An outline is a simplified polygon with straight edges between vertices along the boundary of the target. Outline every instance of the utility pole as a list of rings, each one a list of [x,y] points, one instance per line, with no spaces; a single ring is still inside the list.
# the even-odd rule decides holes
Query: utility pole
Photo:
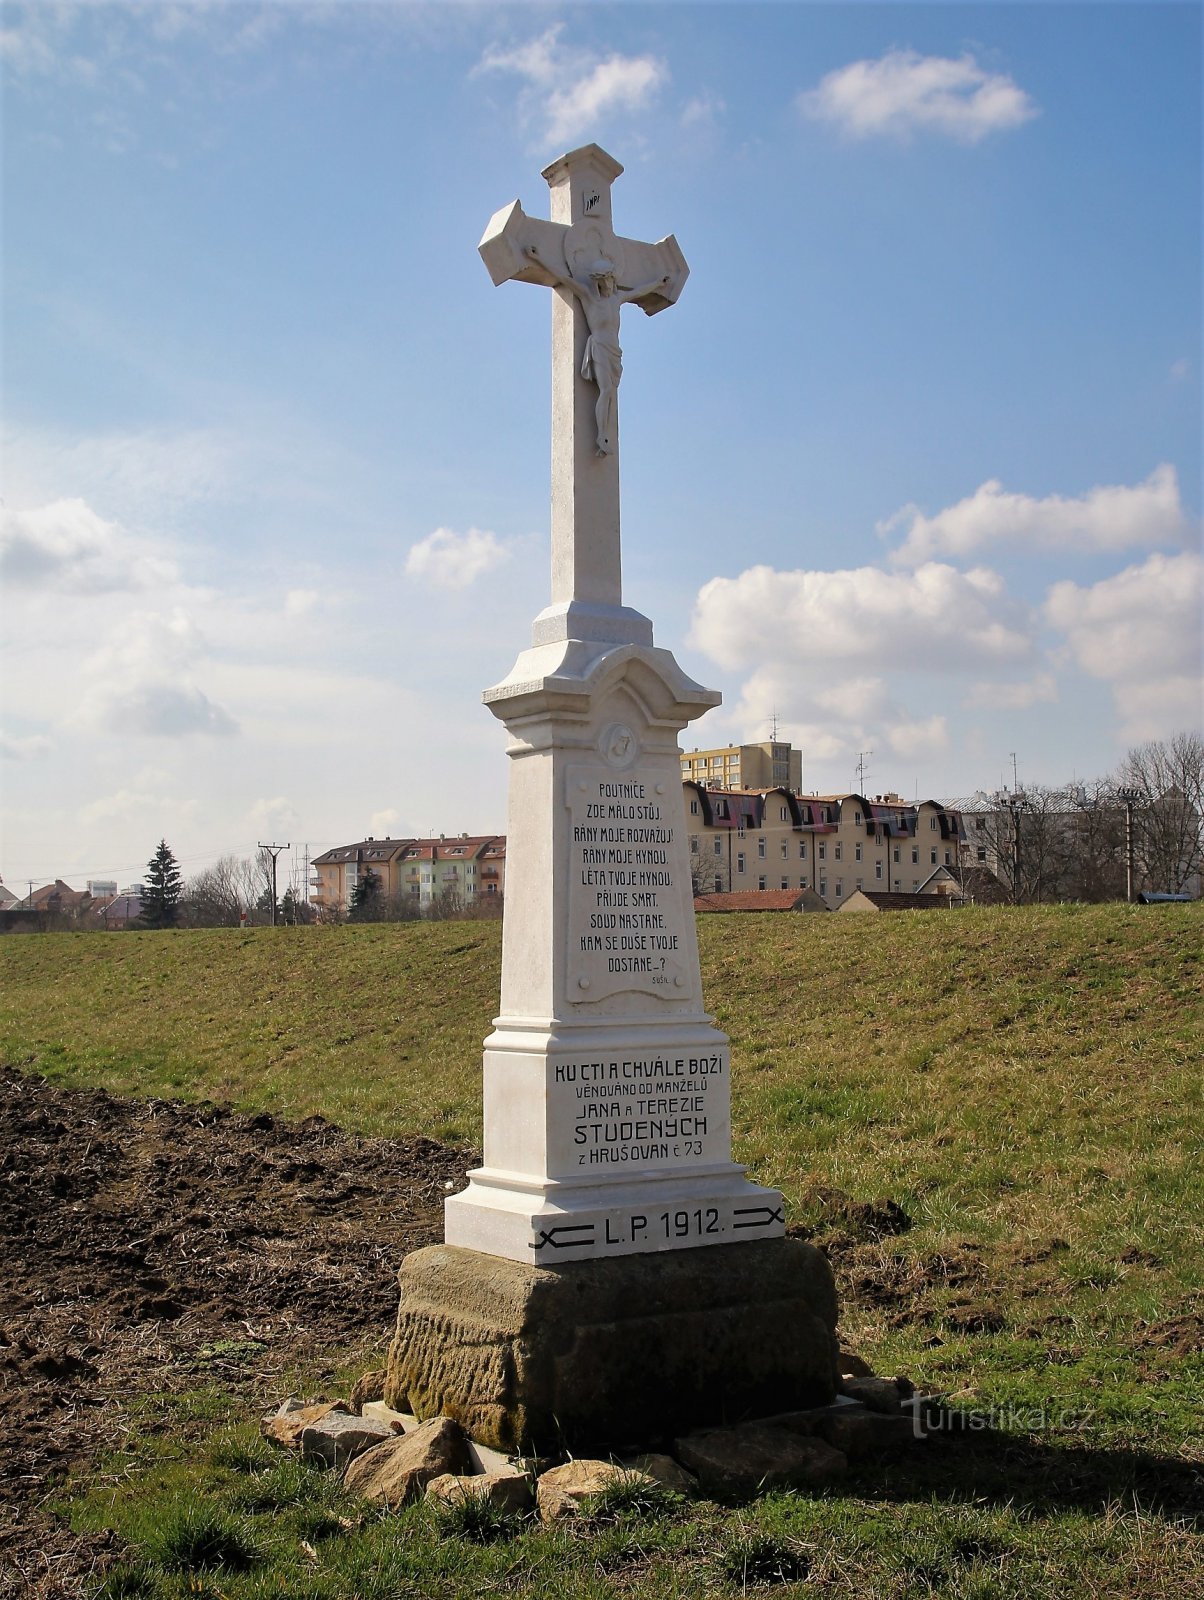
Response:
[[[1134,896],[1134,834],[1133,825],[1135,805],[1140,797],[1140,791],[1132,788],[1123,788],[1117,791],[1125,807],[1126,875],[1126,902],[1132,903]]]
[[[280,853],[292,847],[289,843],[281,844],[259,842],[257,846],[258,850],[268,852],[271,856],[271,886],[270,909],[270,926],[275,927],[277,918],[277,858]]]
[[[1013,828],[1013,902],[1019,905],[1021,894],[1021,822],[1022,814],[1028,800],[1023,792],[1016,790],[1009,792],[1005,790],[994,796],[997,806],[1004,807],[1010,812]]]

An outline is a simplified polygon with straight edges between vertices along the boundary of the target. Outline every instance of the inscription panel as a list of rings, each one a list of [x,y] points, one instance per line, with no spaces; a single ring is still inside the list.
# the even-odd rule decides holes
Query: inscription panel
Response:
[[[548,1063],[549,1126],[548,1171],[558,1176],[591,1174],[600,1177],[642,1170],[684,1169],[730,1162],[729,1051],[723,1047],[703,1054],[697,1050],[662,1053],[633,1051],[592,1060],[553,1060]]]
[[[640,992],[666,999],[679,998],[688,981],[685,966],[686,936],[682,921],[682,897],[673,864],[679,852],[679,795],[668,795],[665,782],[644,780],[638,772],[583,765],[566,771],[566,801],[569,812],[569,938],[567,991],[569,1000],[597,1000],[621,992]]]

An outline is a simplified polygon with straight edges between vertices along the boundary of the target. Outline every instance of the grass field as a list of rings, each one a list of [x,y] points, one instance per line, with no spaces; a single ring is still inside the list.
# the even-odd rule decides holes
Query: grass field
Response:
[[[977,909],[946,915],[701,918],[700,941],[707,1000],[732,1038],[735,1156],[788,1196],[792,1220],[828,1246],[843,1294],[843,1340],[882,1372],[898,1372],[999,1424],[989,1443],[930,1448],[923,1464],[853,1478],[839,1494],[769,1496],[742,1510],[708,1508],[561,1532],[526,1531],[487,1547],[443,1537],[421,1508],[315,1542],[300,1527],[331,1527],[330,1487],[310,1472],[284,1493],[279,1463],[230,1466],[248,1440],[189,1467],[154,1443],[134,1443],[113,1484],[79,1485],[81,1522],[111,1521],[148,1542],[177,1502],[200,1500],[250,1521],[264,1554],[248,1571],[203,1580],[159,1557],[131,1572],[129,1593],[535,1595],[731,1593],[774,1561],[739,1565],[740,1551],[792,1551],[795,1590],[855,1595],[1204,1596],[1204,1566],[1189,1469],[1202,1464],[1204,1214],[1204,919],[1198,906]],[[8,1063],[62,1082],[132,1094],[216,1098],[290,1117],[319,1112],[353,1130],[479,1140],[479,1048],[497,1003],[500,941],[496,924],[454,924],[12,938],[0,942],[0,1049]],[[185,1434],[239,1420],[208,1393],[175,1416]]]

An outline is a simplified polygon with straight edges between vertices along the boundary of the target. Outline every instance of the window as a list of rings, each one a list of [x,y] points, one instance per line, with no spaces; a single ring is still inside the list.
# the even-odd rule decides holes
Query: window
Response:
[[[985,818],[981,816],[975,819],[975,826],[976,830],[981,831],[985,830]]]
[[[780,880],[780,887],[784,890],[789,889],[789,882],[787,877],[783,875]]]
[[[949,850],[944,850],[944,863],[946,866],[950,865],[951,858]]]
[[[699,811],[699,806],[697,798],[691,800],[690,807],[691,814],[697,815]]]
[[[977,859],[980,863],[985,863],[987,860],[987,851],[986,847],[979,846],[976,851]]]
[[[854,811],[853,818],[854,825],[858,827],[862,825],[862,814],[858,811]]]
[[[780,820],[784,822],[790,820],[789,815],[788,808],[784,805],[780,807]]]
[[[744,839],[746,831],[744,818],[742,817],[737,824],[737,838]]]
[[[860,862],[862,858],[862,846],[860,842],[857,842],[855,846],[855,859]]]
[[[719,857],[722,853],[722,839],[717,836],[714,840],[713,846],[714,854]]]
[[[894,863],[898,864],[900,860],[900,850],[898,846],[893,849],[893,859]]]
[[[834,850],[834,857],[837,861],[842,859],[842,843],[838,841],[835,843]]]
[[[930,830],[936,831],[937,826],[937,820],[936,816],[931,816],[929,819]]]
[[[781,855],[782,859],[788,859],[789,853],[789,841],[783,840],[781,843]]]
[[[799,845],[799,859],[805,860],[807,855],[807,846],[805,840],[800,840]]]
[[[855,882],[855,886],[858,891],[862,890],[863,886],[863,881],[861,877],[857,877]]]
[[[723,885],[722,878],[717,875],[714,881],[714,892],[719,893],[723,892]]]
[[[835,893],[836,897],[841,897],[843,892],[842,885],[842,880],[838,878],[835,884]]]
[[[758,889],[763,890],[766,888],[767,882],[765,875],[761,875],[758,879]]]
[[[737,872],[741,874],[745,872],[746,868],[745,854],[741,852],[737,854]]]
[[[691,853],[699,853],[700,843],[698,835],[692,835],[690,838],[690,849]]]
[[[767,853],[766,839],[762,836],[757,839],[758,855],[761,858],[765,858]]]
[[[914,864],[918,864],[919,858],[919,854],[918,847],[913,847],[911,852],[912,862]]]
[[[826,860],[826,854],[827,848],[826,843],[820,843],[818,847],[818,858],[821,860]]]
[[[934,848],[930,853],[931,857],[931,865],[937,865],[938,852]]]
[[[879,861],[875,863],[875,875],[876,879],[881,880],[883,877],[883,863]]]
[[[821,878],[819,885],[819,893],[822,898],[827,898],[827,881]]]

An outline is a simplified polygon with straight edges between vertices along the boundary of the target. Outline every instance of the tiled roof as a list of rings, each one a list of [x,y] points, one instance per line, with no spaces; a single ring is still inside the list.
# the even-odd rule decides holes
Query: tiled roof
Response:
[[[697,912],[793,911],[804,905],[807,894],[806,890],[749,890],[723,893],[700,894],[694,897],[694,907]]]

